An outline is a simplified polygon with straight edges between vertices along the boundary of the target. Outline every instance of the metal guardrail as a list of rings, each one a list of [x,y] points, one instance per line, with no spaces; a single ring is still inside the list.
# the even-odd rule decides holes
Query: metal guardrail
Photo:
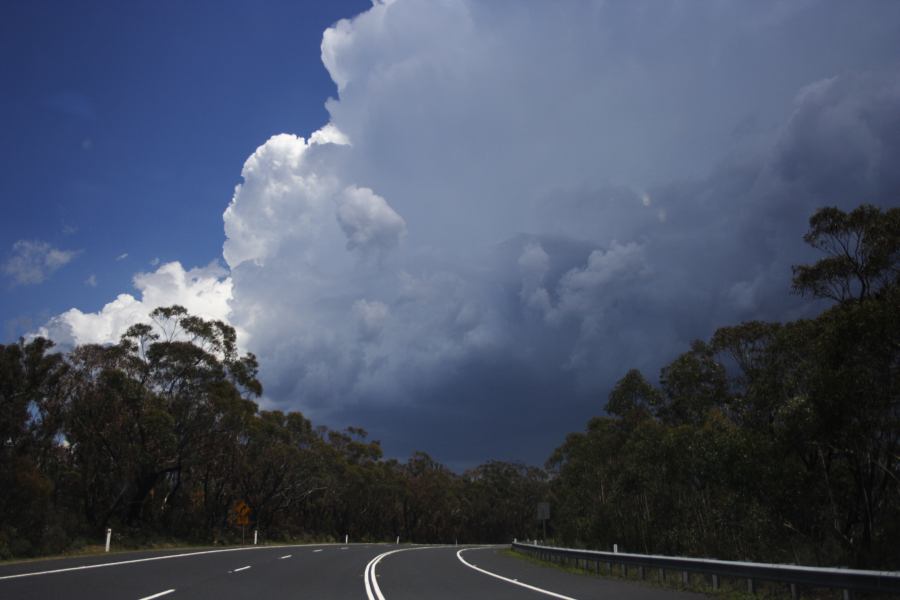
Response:
[[[573,559],[578,567],[583,564],[585,570],[594,565],[598,574],[603,564],[607,565],[610,573],[613,565],[619,565],[626,575],[630,567],[637,567],[640,577],[644,579],[646,569],[659,569],[660,580],[665,581],[667,571],[680,572],[683,583],[688,583],[690,573],[710,575],[713,589],[718,589],[721,577],[747,580],[747,591],[754,594],[757,581],[779,582],[788,584],[794,599],[798,596],[798,587],[842,589],[845,600],[849,600],[853,591],[882,593],[900,596],[900,572],[858,570],[838,568],[828,568],[679,557],[582,550],[513,542],[512,548],[539,559],[554,562]]]

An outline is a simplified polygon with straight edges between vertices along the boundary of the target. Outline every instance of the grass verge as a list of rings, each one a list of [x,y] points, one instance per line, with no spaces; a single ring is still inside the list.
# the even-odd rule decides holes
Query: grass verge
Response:
[[[563,562],[552,562],[544,561],[527,554],[510,549],[501,551],[507,555],[539,566],[553,568],[582,576],[627,581],[646,586],[704,594],[719,600],[792,600],[789,586],[783,583],[758,581],[756,585],[756,592],[752,594],[746,591],[746,580],[740,579],[721,578],[719,590],[713,589],[710,581],[702,574],[688,573],[687,584],[683,581],[681,572],[667,571],[664,580],[657,569],[645,569],[645,578],[641,578],[637,568],[632,568],[625,572],[621,565],[608,566],[601,562],[600,572],[597,571],[596,563],[591,563],[586,567],[571,561]],[[804,589],[799,591],[799,599],[804,600],[841,600],[843,596],[841,590]],[[853,594],[854,600],[886,600],[885,596]]]

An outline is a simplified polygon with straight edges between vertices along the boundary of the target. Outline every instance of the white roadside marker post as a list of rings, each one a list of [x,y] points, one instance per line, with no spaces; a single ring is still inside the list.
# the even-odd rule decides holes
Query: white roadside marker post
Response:
[[[347,544],[349,539],[349,534],[345,534],[345,544]]]
[[[111,528],[107,528],[106,533],[105,548],[105,552],[109,553],[110,549],[111,535],[112,531]]]
[[[253,544],[256,545],[257,545],[258,537],[258,530],[255,529],[254,531],[254,535]]]
[[[399,544],[400,537],[398,535],[396,539],[396,544]]]

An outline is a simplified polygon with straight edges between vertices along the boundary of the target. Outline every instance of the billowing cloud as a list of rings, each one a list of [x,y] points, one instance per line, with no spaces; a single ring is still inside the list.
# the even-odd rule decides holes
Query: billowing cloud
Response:
[[[384,199],[367,188],[358,188],[350,185],[338,198],[337,219],[347,239],[347,249],[357,250],[364,255],[382,255],[397,246],[406,229],[405,221],[392,209]]]
[[[281,244],[297,240],[307,248],[314,246],[323,223],[327,219],[328,203],[338,183],[333,176],[316,170],[315,144],[307,144],[305,138],[284,134],[271,138],[247,159],[242,170],[243,183],[236,187],[234,196],[224,215],[226,240],[223,254],[231,269],[247,261],[261,265],[278,253]]]
[[[900,75],[895,58],[900,54],[900,3],[866,7],[789,1],[693,3],[623,2],[530,3],[402,0],[376,3],[362,15],[338,23],[323,34],[322,59],[337,87],[337,96],[326,103],[331,121],[306,139],[286,133],[269,139],[248,158],[224,218],[224,250],[231,279],[213,278],[230,292],[228,318],[243,331],[241,344],[260,356],[267,403],[300,410],[330,425],[361,424],[399,455],[421,447],[459,466],[493,456],[541,461],[561,437],[601,410],[606,392],[629,367],[642,368],[651,377],[695,338],[744,319],[783,319],[812,314],[816,307],[789,293],[790,265],[813,258],[801,240],[810,213],[826,203],[848,209],[863,201],[888,205],[900,195]],[[132,309],[122,297],[109,313]]]
[[[4,274],[8,276],[14,285],[30,285],[42,283],[56,271],[70,262],[77,256],[78,251],[57,249],[48,243],[36,240],[19,240],[13,244],[11,254],[2,267]]]
[[[210,319],[227,320],[229,309],[228,302],[231,296],[231,282],[226,273],[220,266],[213,264],[206,267],[186,270],[177,261],[161,265],[154,273],[138,273],[134,278],[134,286],[140,293],[140,299],[124,293],[98,311],[85,313],[75,307],[53,318],[33,334],[50,338],[63,347],[92,343],[115,343],[132,324],[150,321],[149,313],[157,307],[178,304],[185,306],[191,313]]]

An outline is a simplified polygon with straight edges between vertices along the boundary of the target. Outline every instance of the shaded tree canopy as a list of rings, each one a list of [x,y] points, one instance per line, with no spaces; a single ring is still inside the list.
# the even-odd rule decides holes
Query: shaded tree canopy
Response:
[[[557,534],[566,544],[607,547],[614,543],[633,551],[798,563],[893,568],[900,566],[900,415],[900,208],[883,211],[866,204],[848,213],[827,207],[812,216],[805,240],[826,256],[813,264],[794,267],[794,291],[838,301],[816,318],[785,323],[750,322],[719,328],[708,342],[698,341],[661,370],[657,388],[635,370],[629,371],[613,388],[606,406],[609,416],[592,419],[584,433],[570,435],[546,465],[552,476],[551,493],[560,505],[554,525]]]
[[[357,540],[466,541],[506,541],[510,536],[534,534],[533,505],[547,487],[543,470],[494,461],[464,475],[455,474],[423,452],[414,454],[406,464],[384,459],[380,444],[357,426],[338,431],[314,426],[302,413],[260,410],[255,400],[262,393],[255,356],[238,352],[234,328],[220,321],[210,321],[191,315],[181,306],[154,309],[150,322],[131,326],[117,345],[82,345],[65,354],[54,352],[52,342],[41,338],[0,347],[0,485],[11,492],[0,497],[0,558],[56,552],[101,537],[107,526],[134,544],[157,539],[212,542],[238,542],[247,527],[257,528],[266,539],[340,539],[347,533]],[[494,510],[502,501],[504,513]]]

